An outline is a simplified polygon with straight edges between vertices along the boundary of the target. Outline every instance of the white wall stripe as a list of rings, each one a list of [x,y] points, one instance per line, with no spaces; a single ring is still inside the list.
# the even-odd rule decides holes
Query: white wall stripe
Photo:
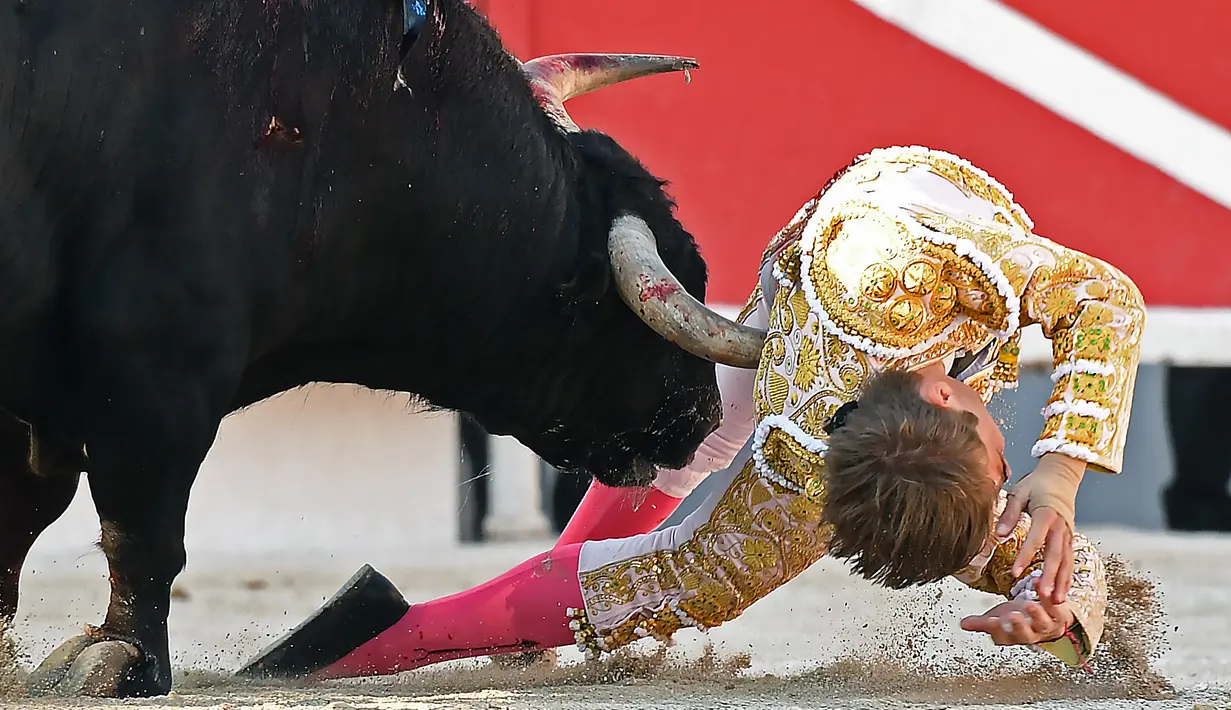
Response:
[[[1173,363],[1182,365],[1219,366],[1231,366],[1231,308],[1199,308],[1154,306],[1148,308],[1145,328],[1141,345],[1141,364]],[[1051,345],[1037,325],[1023,329],[1021,362],[1024,367],[1040,367],[1050,373],[1052,366]],[[743,305],[709,305],[727,318],[735,318]]]
[[[1231,208],[1231,181],[1227,177],[1226,166],[1231,164],[1231,133],[1080,47],[1055,34],[1024,15],[994,0],[853,0],[881,18],[1015,90],[1226,207]]]

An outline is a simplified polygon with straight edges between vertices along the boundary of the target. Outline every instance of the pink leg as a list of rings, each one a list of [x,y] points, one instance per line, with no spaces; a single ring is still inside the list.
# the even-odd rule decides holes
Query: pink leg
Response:
[[[335,678],[393,674],[445,661],[478,656],[541,650],[573,644],[575,640],[566,609],[583,605],[578,580],[578,561],[581,544],[560,547],[534,557],[493,580],[466,591],[421,604],[413,604],[398,622],[336,662],[314,673],[315,678]]]
[[[606,486],[594,480],[556,544],[555,549],[587,541],[623,538],[651,532],[664,522],[679,506],[683,499],[671,496],[652,486],[640,488],[614,488]]]

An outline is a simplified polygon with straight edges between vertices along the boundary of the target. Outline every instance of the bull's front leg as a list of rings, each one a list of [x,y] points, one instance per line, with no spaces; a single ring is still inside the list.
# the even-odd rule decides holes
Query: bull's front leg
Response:
[[[31,674],[29,685],[33,694],[85,695],[111,697],[136,697],[167,694],[172,684],[167,622],[170,609],[170,588],[185,563],[184,526],[188,495],[195,471],[184,468],[169,470],[161,481],[156,477],[136,477],[90,474],[91,490],[101,523],[100,543],[108,561],[111,592],[105,620],[100,627],[87,626],[85,634],[66,641]]]
[[[191,488],[242,372],[244,342],[227,339],[225,330],[200,327],[200,319],[180,318],[187,331],[174,333],[143,323],[141,316],[153,314],[155,326],[176,319],[145,307],[152,296],[136,294],[142,303],[110,303],[100,315],[107,320],[81,329],[84,379],[82,420],[89,461],[88,483],[101,525],[100,545],[107,558],[111,593],[104,623],[62,644],[30,675],[30,691],[35,694],[141,697],[168,694],[172,685],[168,630],[171,585],[185,565],[185,520]]]
[[[138,697],[166,694],[173,687],[167,624],[172,583],[185,564],[184,531],[189,492],[205,450],[200,446],[188,447],[179,455],[168,455],[159,462],[133,454],[142,445],[127,437],[107,443],[100,438],[89,443],[90,464],[89,485],[101,524],[100,545],[107,558],[111,591],[105,622],[62,644],[30,675],[29,686],[32,694],[83,695],[110,697]]]

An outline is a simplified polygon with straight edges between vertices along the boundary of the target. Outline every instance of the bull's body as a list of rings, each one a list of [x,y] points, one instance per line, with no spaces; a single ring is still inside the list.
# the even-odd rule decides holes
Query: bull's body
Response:
[[[642,483],[654,465],[683,465],[718,419],[714,364],[674,347],[644,324],[612,289],[606,235],[620,211],[636,212],[654,231],[662,259],[694,297],[704,298],[705,268],[692,239],[676,222],[660,185],[614,142],[599,134],[562,132],[537,103],[516,61],[505,53],[494,32],[462,0],[432,0],[423,33],[400,59],[401,5],[379,0],[138,0],[98,3],[32,0],[0,11],[0,404],[8,412],[0,421],[0,620],[15,613],[19,567],[34,537],[65,510],[81,470],[87,471],[111,571],[112,597],[105,622],[92,639],[122,640],[140,649],[139,659],[96,658],[118,694],[164,693],[171,687],[166,628],[170,584],[184,564],[183,523],[190,487],[223,417],[233,410],[309,382],[343,382],[413,393],[435,406],[469,412],[490,431],[515,435],[557,466],[585,468],[610,483]],[[42,681],[55,680],[69,665],[63,658],[44,669]],[[399,65],[405,88],[393,88]]]

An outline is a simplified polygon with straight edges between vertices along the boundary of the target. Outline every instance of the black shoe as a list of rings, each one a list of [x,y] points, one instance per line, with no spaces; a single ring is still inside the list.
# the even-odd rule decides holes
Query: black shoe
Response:
[[[1225,493],[1221,495],[1195,494],[1184,492],[1178,492],[1169,486],[1163,493],[1163,506],[1167,525],[1169,529],[1180,531],[1209,532],[1231,532],[1231,497]]]
[[[238,678],[298,678],[305,677],[336,662],[392,626],[406,614],[410,607],[396,587],[385,577],[369,565],[364,565],[335,595],[300,625],[277,640],[235,674]]]

